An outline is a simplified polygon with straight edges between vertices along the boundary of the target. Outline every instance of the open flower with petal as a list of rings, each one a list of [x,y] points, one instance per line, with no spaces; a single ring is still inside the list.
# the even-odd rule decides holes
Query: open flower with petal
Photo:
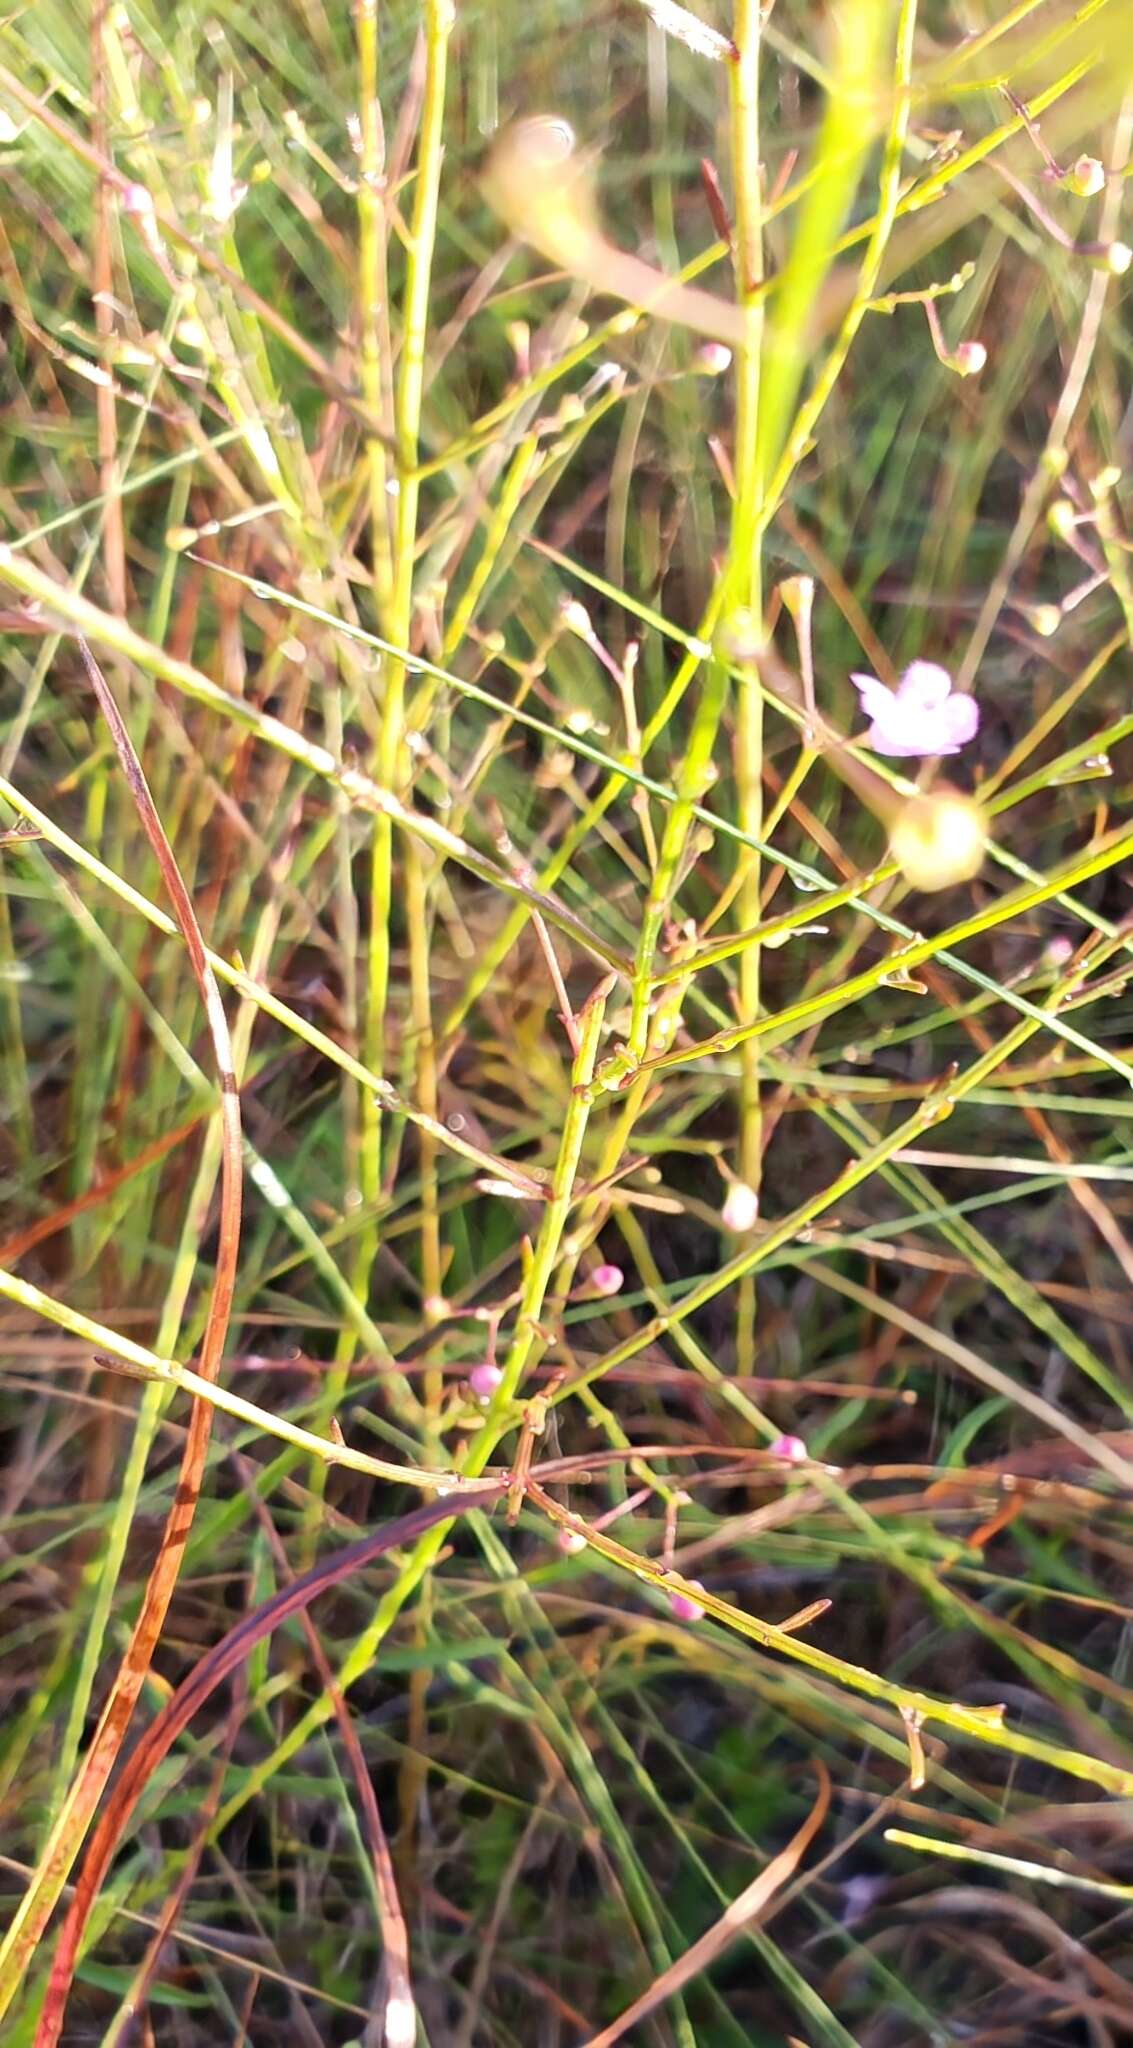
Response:
[[[852,674],[850,679],[861,696],[863,709],[872,721],[866,738],[876,752],[894,757],[920,757],[955,753],[975,737],[979,724],[979,707],[971,695],[953,692],[952,678],[942,666],[918,659],[907,668],[894,691],[870,674]]]

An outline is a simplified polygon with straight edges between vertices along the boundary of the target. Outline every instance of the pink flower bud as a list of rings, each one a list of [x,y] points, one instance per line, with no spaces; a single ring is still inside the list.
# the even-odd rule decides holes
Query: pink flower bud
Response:
[[[624,1272],[617,1264],[604,1262],[595,1268],[590,1276],[590,1285],[595,1293],[603,1297],[609,1297],[618,1294],[624,1283]]]
[[[566,1556],[576,1555],[587,1548],[586,1539],[580,1532],[562,1526],[558,1531],[557,1538],[557,1546],[561,1553]]]
[[[732,360],[732,351],[720,342],[705,342],[697,349],[694,360],[696,368],[703,374],[716,376],[723,373],[729,367]]]
[[[949,366],[958,374],[965,377],[977,375],[983,370],[987,362],[987,349],[982,343],[976,340],[960,342],[949,358]]]
[[[704,1609],[700,1603],[681,1591],[673,1591],[669,1596],[670,1611],[676,1620],[692,1623],[703,1619]],[[702,1591],[700,1583],[692,1580],[691,1585]]]
[[[807,1462],[808,1452],[804,1441],[796,1435],[784,1434],[775,1438],[769,1447],[770,1455],[790,1463]]]
[[[729,1188],[721,1212],[721,1218],[726,1229],[737,1234],[746,1233],[754,1227],[759,1215],[759,1201],[757,1193],[746,1182],[734,1181]]]
[[[152,196],[146,187],[139,183],[133,182],[123,188],[121,194],[121,203],[127,213],[136,216],[152,215],[155,209]]]
[[[1083,153],[1064,175],[1062,182],[1063,188],[1078,197],[1085,198],[1096,196],[1105,186],[1105,171],[1101,162],[1095,157]]]
[[[473,1366],[469,1374],[469,1386],[476,1399],[483,1402],[489,1402],[504,1378],[501,1369],[493,1363],[483,1361]]]

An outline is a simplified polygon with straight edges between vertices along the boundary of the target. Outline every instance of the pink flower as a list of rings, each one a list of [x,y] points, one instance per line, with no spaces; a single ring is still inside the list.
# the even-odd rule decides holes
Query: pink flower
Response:
[[[613,1296],[621,1290],[624,1282],[624,1272],[618,1265],[611,1263],[602,1263],[593,1270],[590,1276],[590,1285],[594,1292],[603,1297]]]
[[[557,1544],[561,1553],[567,1556],[578,1554],[587,1548],[586,1539],[581,1532],[565,1527],[560,1527],[557,1536]]]
[[[695,1599],[680,1591],[673,1591],[669,1596],[669,1602],[672,1615],[677,1620],[691,1623],[703,1619],[704,1609]],[[690,1584],[702,1591],[698,1582],[691,1580]]]
[[[863,710],[873,720],[866,737],[876,752],[893,757],[914,757],[953,754],[974,738],[979,726],[979,708],[971,694],[953,694],[949,673],[937,664],[917,660],[907,668],[895,692],[871,675],[853,673],[850,679],[861,695]]]
[[[804,1441],[797,1436],[786,1434],[775,1438],[768,1448],[772,1456],[791,1463],[805,1462],[808,1458],[808,1452]]]
[[[489,1402],[503,1379],[502,1369],[492,1363],[485,1361],[474,1365],[469,1374],[469,1386],[476,1399],[483,1402]]]

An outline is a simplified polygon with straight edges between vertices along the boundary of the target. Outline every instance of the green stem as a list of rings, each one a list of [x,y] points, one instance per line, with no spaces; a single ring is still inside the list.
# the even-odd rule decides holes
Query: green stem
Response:
[[[735,196],[736,281],[738,301],[744,315],[744,342],[738,353],[736,382],[735,481],[729,563],[734,603],[758,622],[762,616],[762,578],[758,523],[763,489],[759,448],[759,413],[763,316],[763,237],[758,92],[759,88],[761,0],[737,0],[733,36],[739,55],[732,71],[732,153]],[[763,835],[763,697],[754,676],[740,682],[736,703],[736,772],[738,820],[742,830],[756,840]],[[761,1177],[762,1147],[758,1040],[748,1040],[741,1054],[739,1167],[741,1179],[758,1192]],[[749,1377],[754,1372],[756,1308],[754,1280],[746,1276],[738,1292],[736,1359],[738,1373]],[[759,926],[761,907],[761,864],[759,854],[745,848],[740,855],[742,878],[736,905],[741,929]],[[751,1022],[759,1015],[761,950],[755,943],[744,949],[739,961],[739,1017]]]

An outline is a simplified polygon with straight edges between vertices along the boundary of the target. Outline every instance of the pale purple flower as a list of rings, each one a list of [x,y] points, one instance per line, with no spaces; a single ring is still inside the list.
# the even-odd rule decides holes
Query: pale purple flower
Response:
[[[677,1620],[691,1623],[703,1619],[704,1609],[697,1601],[681,1591],[673,1591],[669,1596],[669,1602],[672,1615]],[[702,1590],[698,1581],[690,1581],[693,1587]]]
[[[791,1463],[805,1462],[809,1456],[803,1439],[795,1435],[784,1434],[775,1438],[769,1446],[770,1455]]]
[[[485,1402],[490,1400],[504,1377],[500,1368],[491,1362],[483,1361],[473,1366],[469,1374],[469,1386],[474,1396],[479,1400]]]
[[[624,1282],[624,1271],[614,1263],[605,1262],[595,1267],[590,1276],[590,1285],[594,1292],[603,1297],[613,1296],[621,1290]]]
[[[974,738],[979,726],[979,707],[971,694],[953,694],[952,681],[946,669],[934,663],[917,660],[906,669],[895,691],[871,675],[854,673],[850,679],[861,696],[863,709],[872,721],[866,738],[877,753],[902,758],[952,754]]]

